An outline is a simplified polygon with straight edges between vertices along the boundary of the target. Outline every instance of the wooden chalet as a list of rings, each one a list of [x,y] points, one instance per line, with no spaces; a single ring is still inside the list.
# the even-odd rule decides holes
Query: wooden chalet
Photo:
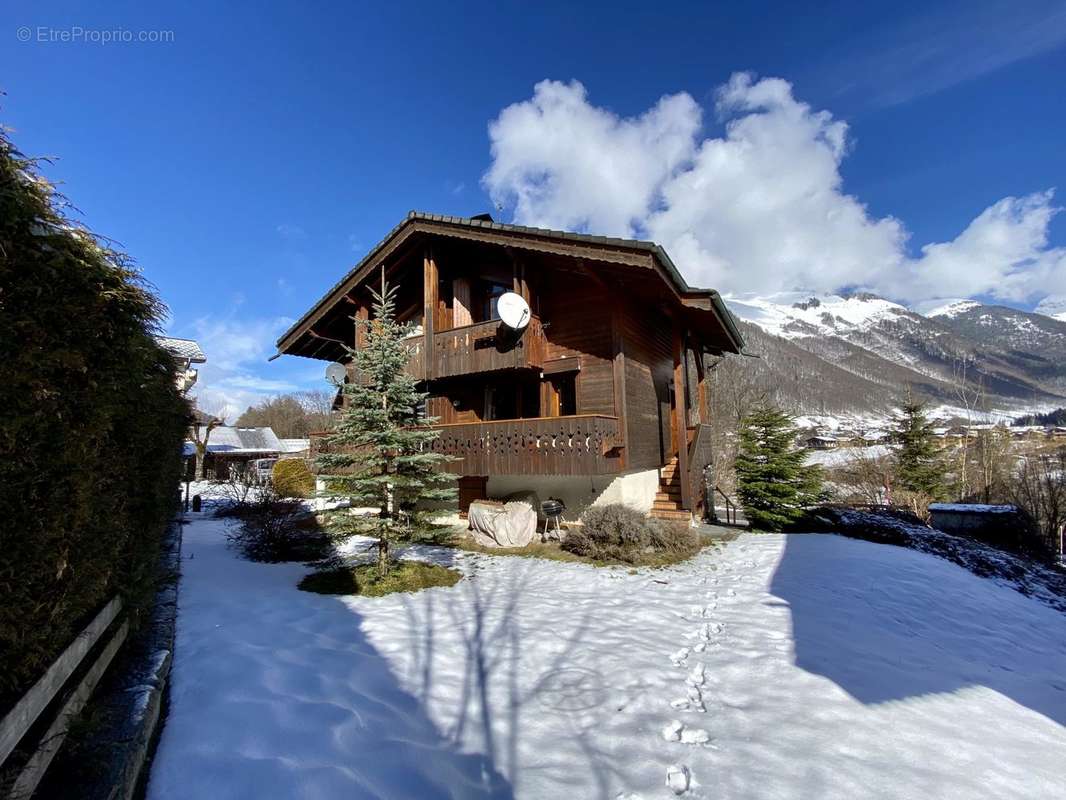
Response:
[[[448,467],[460,476],[460,504],[465,508],[471,499],[525,490],[562,498],[574,510],[603,495],[663,516],[686,517],[703,506],[703,471],[710,463],[708,365],[710,357],[740,352],[744,344],[733,318],[716,291],[690,288],[662,248],[653,243],[553,231],[496,223],[487,215],[464,219],[412,212],[277,341],[278,353],[349,363],[348,346],[361,346],[353,318],[368,319],[371,306],[370,289],[379,285],[382,266],[391,285],[398,286],[398,317],[414,326],[407,368],[429,391],[428,413],[439,419],[440,436],[434,449],[459,458]],[[498,319],[495,300],[507,291],[522,295],[533,313],[528,326],[517,339]]]

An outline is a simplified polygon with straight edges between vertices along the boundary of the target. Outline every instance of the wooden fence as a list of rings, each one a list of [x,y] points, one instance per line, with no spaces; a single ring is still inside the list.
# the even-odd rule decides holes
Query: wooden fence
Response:
[[[66,737],[71,720],[81,711],[126,638],[128,631],[128,621],[119,619],[123,602],[116,596],[107,604],[54,662],[34,685],[0,721],[0,772],[7,798],[27,798],[31,796]],[[28,759],[17,756],[29,752]]]

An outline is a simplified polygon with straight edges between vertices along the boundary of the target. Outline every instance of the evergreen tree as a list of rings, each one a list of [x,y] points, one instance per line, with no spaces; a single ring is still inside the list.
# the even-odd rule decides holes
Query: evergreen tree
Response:
[[[776,408],[764,405],[743,418],[739,429],[740,446],[735,461],[738,497],[754,529],[778,530],[799,519],[803,509],[824,499],[821,472],[818,467],[805,465],[807,450],[795,446],[796,430],[790,417]]]
[[[433,525],[420,506],[426,502],[443,502],[455,499],[454,478],[439,469],[450,457],[430,451],[429,445],[440,433],[428,427],[437,421],[424,415],[426,393],[419,390],[413,377],[404,370],[410,355],[405,341],[411,327],[395,320],[395,289],[388,287],[382,274],[381,292],[372,291],[372,319],[356,321],[365,331],[363,348],[349,350],[357,370],[357,379],[344,385],[345,406],[338,424],[324,440],[324,451],[316,462],[326,480],[328,497],[347,496],[352,507],[372,507],[378,509],[377,517],[334,515],[330,526],[349,532],[366,533],[378,537],[378,569],[382,577],[388,574],[390,563],[390,540],[397,534],[428,530]]]
[[[896,418],[896,428],[893,434],[893,439],[899,448],[896,454],[896,477],[897,485],[935,500],[943,499],[946,489],[944,482],[945,469],[940,457],[933,432],[933,423],[926,417],[924,404],[909,395],[902,405],[902,414]]]

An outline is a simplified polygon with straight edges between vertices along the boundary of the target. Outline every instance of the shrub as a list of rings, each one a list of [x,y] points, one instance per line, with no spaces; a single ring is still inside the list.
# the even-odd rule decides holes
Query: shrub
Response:
[[[590,507],[581,515],[582,527],[568,532],[561,546],[566,551],[599,561],[629,563],[654,563],[664,555],[692,555],[699,549],[699,537],[684,525],[672,525],[648,518],[642,513],[622,504],[610,504]]]
[[[230,515],[239,519],[227,532],[228,540],[246,559],[270,563],[320,560],[332,554],[330,539],[318,525],[312,513],[308,512],[299,500],[278,498],[271,490],[264,490],[241,506],[231,508]]]
[[[611,504],[597,507],[591,507],[582,514],[581,519],[585,533],[591,539],[600,544],[634,548],[641,548],[648,545],[650,537],[648,520],[644,514],[623,504]]]
[[[279,497],[288,498],[308,498],[313,496],[315,491],[315,480],[306,462],[302,459],[282,459],[275,463],[272,470],[272,487]]]
[[[159,544],[176,505],[188,408],[174,384],[174,359],[153,339],[164,308],[128,259],[60,212],[65,202],[0,130],[0,354],[0,510],[0,710],[34,682],[90,618],[116,591],[124,597],[133,622],[153,592]]]

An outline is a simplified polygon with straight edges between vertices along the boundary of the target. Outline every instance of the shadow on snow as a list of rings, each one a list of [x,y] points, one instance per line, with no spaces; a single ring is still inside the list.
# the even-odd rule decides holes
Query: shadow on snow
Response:
[[[968,686],[985,686],[1061,724],[1066,726],[1066,616],[1024,596],[938,558],[889,545],[877,545],[830,535],[790,535],[769,590],[791,609],[796,664],[807,671],[826,677],[864,704],[875,704],[935,693],[950,693]]]

